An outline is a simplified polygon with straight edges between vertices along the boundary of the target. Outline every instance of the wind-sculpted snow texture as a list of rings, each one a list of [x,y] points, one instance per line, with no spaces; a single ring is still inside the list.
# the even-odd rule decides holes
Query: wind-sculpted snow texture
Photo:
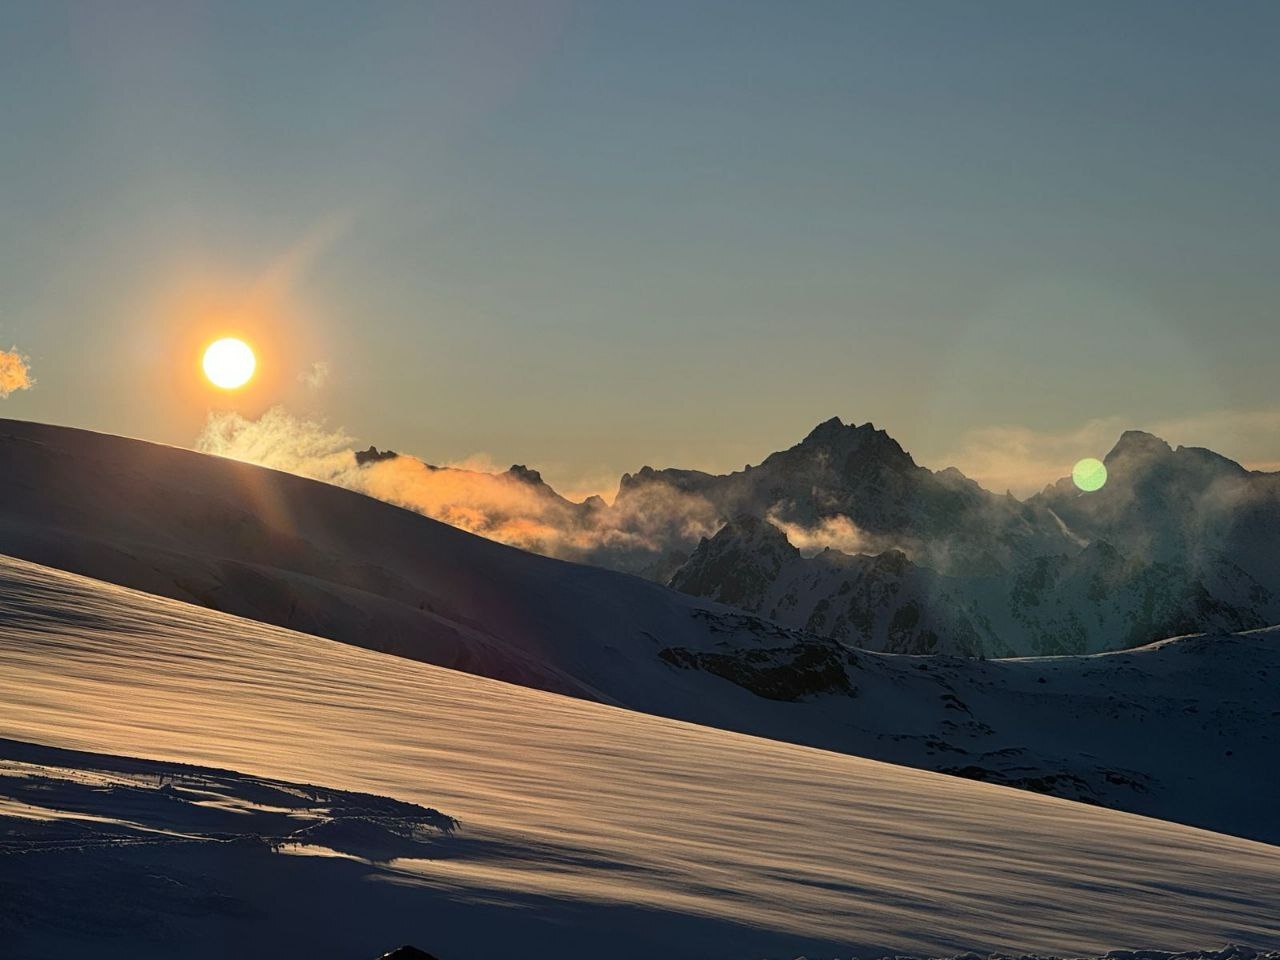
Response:
[[[438,811],[382,797],[246,776],[235,772],[70,751],[0,739],[0,854],[28,854],[53,850],[120,849],[131,846],[201,843],[254,843],[269,849],[313,848],[330,854],[341,853],[376,862],[430,854],[438,837],[456,833],[458,821]],[[31,890],[9,890],[20,898]]]
[[[0,604],[0,749],[6,844],[0,856],[0,921],[9,953],[23,960],[51,957],[373,957],[396,943],[415,943],[444,958],[526,955],[705,958],[986,954],[1080,956],[1135,946],[1174,951],[1230,942],[1280,949],[1280,848],[1033,794],[666,720],[385,656],[15,561],[5,561]],[[419,836],[398,829],[314,831],[301,845],[290,821],[338,823],[362,809],[361,819],[426,821]]]
[[[372,499],[291,475],[171,448],[67,429],[8,423],[0,431],[5,496],[0,501],[0,550],[132,587],[426,662],[683,720],[1015,786],[1278,843],[1280,827],[1266,791],[1223,788],[1280,768],[1275,719],[1280,715],[1280,633],[1269,631],[1190,638],[1122,654],[1019,662],[880,656],[621,574],[526,554]]]

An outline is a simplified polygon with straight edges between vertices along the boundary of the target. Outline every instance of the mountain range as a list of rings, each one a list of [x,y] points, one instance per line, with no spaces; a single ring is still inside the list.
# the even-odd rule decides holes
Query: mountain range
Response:
[[[883,439],[868,453],[866,439],[881,436],[868,428],[826,423],[789,452],[791,486],[774,482],[771,492],[809,488],[809,518],[816,503],[837,503],[868,536],[868,550],[852,555],[829,548],[806,558],[785,536],[788,518],[747,498],[726,501],[726,507],[746,508],[712,537],[704,539],[670,581],[674,587],[865,648],[909,653],[940,652],[974,656],[1042,655],[1123,649],[1177,634],[1257,628],[1280,620],[1280,475],[1252,472],[1208,450],[1172,447],[1147,433],[1127,431],[1105,458],[1109,481],[1099,491],[1083,493],[1067,477],[1024,502],[992,496],[950,470],[933,475]],[[967,493],[936,509],[938,479]],[[866,494],[864,477],[874,475],[879,496]],[[721,478],[720,486],[733,489],[732,478]]]
[[[559,495],[536,471],[519,464],[501,475],[427,467],[465,479],[469,499],[435,500],[425,512],[536,551],[648,577],[806,631],[879,651],[987,656],[1085,653],[1128,648],[1169,636],[1205,630],[1238,631],[1280,622],[1280,475],[1251,471],[1207,449],[1177,447],[1142,431],[1126,431],[1105,458],[1109,481],[1100,490],[1085,493],[1066,477],[1026,500],[991,493],[953,467],[936,472],[919,465],[891,436],[869,424],[854,426],[834,418],[820,424],[799,443],[729,475],[647,467],[623,476],[611,505],[597,496],[576,504]],[[396,455],[371,449],[356,456],[367,470]]]

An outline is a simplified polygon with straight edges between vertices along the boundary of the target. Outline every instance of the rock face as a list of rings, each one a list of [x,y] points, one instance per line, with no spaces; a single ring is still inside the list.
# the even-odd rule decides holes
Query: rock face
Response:
[[[800,558],[800,553],[777,526],[749,514],[744,514],[727,524],[710,540],[704,539],[690,559],[677,572],[671,582],[672,586],[691,595],[707,597],[734,606],[758,612],[773,585],[786,577],[786,573]]]
[[[372,445],[364,451],[356,451],[354,454],[355,459],[358,466],[364,466],[373,463],[397,459],[399,455],[396,451],[390,450],[381,451],[375,446]]]
[[[539,487],[546,486],[539,471],[527,467],[521,464],[515,464],[510,467],[508,471],[509,475],[513,478],[524,482],[535,487]]]

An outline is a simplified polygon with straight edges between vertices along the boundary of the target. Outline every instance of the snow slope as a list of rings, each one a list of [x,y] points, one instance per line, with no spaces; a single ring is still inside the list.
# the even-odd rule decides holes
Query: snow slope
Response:
[[[1028,788],[1271,842],[1280,842],[1280,821],[1266,792],[1221,787],[1280,769],[1275,717],[1280,715],[1280,631],[1184,640],[1114,656],[1002,661],[880,656],[734,612],[636,578],[523,553],[358,494],[294,476],[205,455],[88,432],[0,421],[0,552],[264,621],[448,667],[708,725]]]
[[[1182,949],[1234,941],[1265,949],[1280,947],[1280,848],[1019,791],[666,720],[398,659],[115,587],[23,562],[4,559],[0,600],[0,733],[14,742],[0,744],[0,803],[9,842],[0,856],[0,928],[16,958],[64,957],[91,944],[94,957],[193,956],[362,958],[407,941],[448,958],[546,954],[561,957],[789,957],[804,952],[953,954],[965,950],[1076,955],[1118,947]],[[213,840],[192,823],[194,801],[240,812],[248,833],[279,834],[259,824],[338,790],[383,796],[459,818],[458,834],[420,837],[426,851],[372,852],[367,833],[333,830],[313,845],[343,856],[279,856],[258,843]],[[157,802],[136,778],[164,769],[34,749],[23,743],[214,766],[225,772],[168,770],[177,813],[155,843],[103,843],[157,824]],[[81,830],[81,842],[14,848],[12,841],[65,838]],[[97,844],[84,843],[85,817],[97,814]],[[31,819],[40,806],[70,823]],[[45,776],[49,790],[31,790],[30,776]],[[103,788],[84,800],[85,781]]]

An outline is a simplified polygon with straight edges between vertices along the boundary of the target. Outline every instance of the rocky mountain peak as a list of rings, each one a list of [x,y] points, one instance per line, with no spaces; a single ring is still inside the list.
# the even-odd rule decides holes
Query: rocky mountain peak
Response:
[[[897,575],[903,575],[915,566],[908,555],[902,550],[895,548],[890,548],[870,558],[870,566],[877,569]]]
[[[380,450],[375,446],[371,445],[367,450],[355,451],[354,457],[358,466],[364,466],[371,463],[381,462],[387,460],[395,459],[399,456],[397,452],[393,450]]]
[[[861,425],[845,424],[836,416],[815,427],[793,451],[817,453],[847,467],[852,466],[855,460],[859,463],[874,463],[900,469],[916,468],[914,460],[886,431],[878,429],[870,422]]]
[[[760,603],[763,593],[786,565],[800,557],[799,551],[790,543],[783,531],[768,521],[752,514],[742,513],[730,520],[710,539],[703,539],[687,562],[676,571],[669,585],[678,590],[746,608]]]
[[[1121,436],[1110,452],[1105,455],[1104,462],[1109,465],[1115,462],[1129,460],[1152,460],[1172,456],[1173,450],[1168,443],[1155,435],[1139,430],[1126,430]]]
[[[695,493],[709,482],[714,482],[717,478],[698,470],[670,468],[658,470],[646,464],[634,474],[624,472],[619,483],[619,495],[640,489],[653,484],[660,483],[678,490]]]
[[[1180,446],[1175,449],[1162,439],[1146,432],[1131,430],[1124,433],[1105,459],[1107,465],[1125,470],[1132,480],[1141,477],[1148,482],[1157,477],[1163,482],[1171,482],[1194,488],[1208,484],[1221,477],[1243,478],[1248,474],[1247,470],[1235,461],[1205,448]]]
[[[847,427],[839,417],[833,417],[815,426],[800,444],[803,445],[832,443],[842,436],[846,429],[857,429],[851,426]]]
[[[534,486],[541,486],[543,482],[540,472],[535,469],[531,469],[521,464],[514,464],[508,469],[508,474],[516,479]]]

